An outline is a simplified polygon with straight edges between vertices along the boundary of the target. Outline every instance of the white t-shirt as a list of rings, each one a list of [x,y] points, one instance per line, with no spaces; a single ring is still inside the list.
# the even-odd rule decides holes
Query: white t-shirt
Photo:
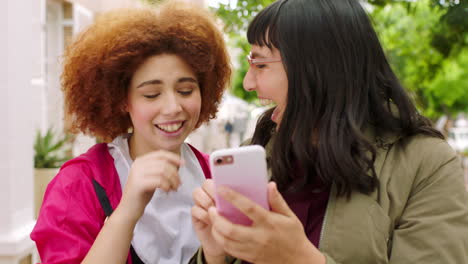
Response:
[[[204,173],[198,160],[188,144],[184,143],[181,146],[181,156],[186,164],[178,169],[181,182],[178,190],[167,193],[159,189],[156,190],[151,200],[146,207],[144,213],[135,226],[132,244],[137,254],[145,264],[164,264],[187,263],[197,250],[200,245],[193,227],[191,219],[191,208],[194,204],[192,197],[192,193],[195,188],[200,187],[205,179]],[[114,163],[120,179],[121,185],[123,191],[133,161],[130,157],[128,143],[129,134],[115,138],[108,146],[109,152],[114,159]]]

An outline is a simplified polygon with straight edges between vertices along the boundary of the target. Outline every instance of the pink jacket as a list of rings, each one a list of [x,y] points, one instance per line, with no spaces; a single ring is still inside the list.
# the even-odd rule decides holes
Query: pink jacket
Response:
[[[122,193],[119,177],[115,168],[113,159],[108,150],[107,144],[103,143],[94,146],[86,153],[64,164],[57,175],[49,184],[45,193],[43,202],[37,222],[31,234],[31,239],[35,241],[43,263],[65,263],[69,264],[80,263],[87,254],[104,223],[106,217],[93,188],[93,178],[105,189],[112,207],[116,208],[120,201]],[[207,161],[208,156],[191,147],[200,163],[207,178],[211,177]],[[132,263],[129,255],[127,263]]]

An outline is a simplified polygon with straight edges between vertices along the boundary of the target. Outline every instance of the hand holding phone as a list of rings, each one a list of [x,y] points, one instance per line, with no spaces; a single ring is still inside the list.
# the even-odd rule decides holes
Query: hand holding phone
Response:
[[[264,148],[258,145],[218,150],[214,152],[210,155],[210,163],[212,171],[212,177],[215,184],[215,188],[222,186],[227,187],[245,196],[269,211],[267,192],[268,179],[265,152]],[[247,225],[251,225],[252,221],[235,207],[216,193],[215,194],[215,201],[218,212],[232,222],[238,224]]]

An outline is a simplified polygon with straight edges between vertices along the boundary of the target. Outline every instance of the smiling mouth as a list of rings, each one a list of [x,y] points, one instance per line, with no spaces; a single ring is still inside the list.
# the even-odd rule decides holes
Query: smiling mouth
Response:
[[[158,124],[154,125],[159,129],[165,132],[169,133],[173,133],[179,131],[182,127],[184,125],[185,121],[183,122],[176,123],[170,124],[164,124],[156,125]]]

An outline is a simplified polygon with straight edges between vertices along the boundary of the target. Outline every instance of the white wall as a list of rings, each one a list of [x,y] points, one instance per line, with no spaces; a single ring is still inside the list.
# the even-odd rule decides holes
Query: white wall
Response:
[[[110,9],[117,8],[128,7],[139,6],[141,2],[138,0],[70,0],[69,2],[80,5],[80,6],[84,7],[94,13],[98,13],[103,12]]]
[[[34,34],[34,30],[39,30],[38,23],[40,1],[30,0],[25,1],[9,0],[2,0],[0,4],[0,85],[1,92],[0,113],[2,117],[0,124],[0,175],[1,179],[0,190],[0,263],[10,263],[14,256],[23,254],[33,248],[33,244],[29,239],[29,234],[34,223],[33,218],[33,161],[34,113],[38,101],[32,98],[40,94],[33,90],[31,83],[33,73],[37,74],[40,70],[39,63],[33,61],[41,56],[32,56],[40,50],[31,47],[32,43],[40,43],[39,34]]]
[[[33,100],[33,105],[38,106],[42,109],[42,105],[44,102],[44,93],[46,88],[45,63],[46,50],[45,47],[45,33],[46,29],[45,18],[45,0],[34,1],[34,10],[35,15],[32,16],[34,30],[32,30],[32,38],[37,41],[34,45],[30,45],[32,50],[32,78],[31,83],[32,87],[31,92],[32,92],[31,96]],[[45,110],[43,111],[40,110],[31,112],[34,122],[35,129],[45,131],[47,118]]]
[[[113,8],[130,7],[141,6],[143,1],[137,0],[69,0],[69,2],[80,5],[88,9],[93,12],[98,13],[106,11]],[[189,2],[197,4],[201,6],[205,6],[207,0],[178,0],[181,1]]]
[[[44,35],[46,42],[46,59],[44,63],[46,71],[46,83],[43,94],[45,97],[41,107],[43,108],[40,110],[46,114],[42,126],[47,128],[51,127],[56,131],[63,131],[63,96],[60,88],[61,60],[61,56],[63,53],[63,20],[62,3],[59,1],[47,1],[46,8],[46,31]]]

